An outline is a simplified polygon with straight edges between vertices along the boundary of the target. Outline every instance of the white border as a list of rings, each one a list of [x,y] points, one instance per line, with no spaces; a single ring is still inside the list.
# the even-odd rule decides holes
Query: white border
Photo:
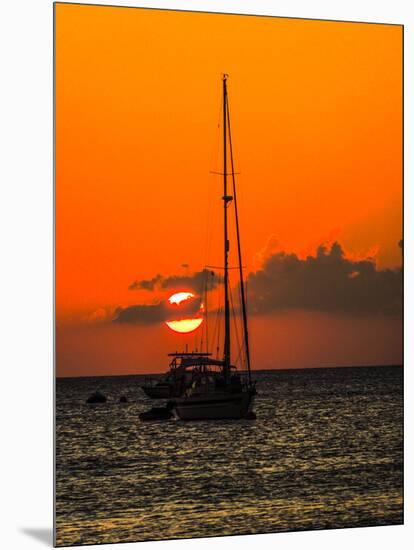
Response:
[[[1,5],[0,18],[0,197],[0,265],[1,283],[0,348],[0,396],[2,428],[0,438],[2,527],[0,542],[3,548],[21,550],[43,546],[52,525],[52,328],[53,241],[52,234],[52,2],[48,0],[11,0]],[[139,548],[158,548],[198,550],[207,548],[244,550],[255,544],[268,549],[276,544],[287,550],[296,549],[323,550],[373,547],[377,550],[388,550],[392,547],[409,548],[409,538],[414,539],[413,516],[413,476],[409,465],[414,464],[412,427],[407,414],[413,401],[412,345],[408,335],[414,333],[412,317],[413,295],[407,282],[413,276],[412,243],[413,225],[409,221],[413,203],[412,154],[413,40],[413,18],[408,1],[400,0],[284,0],[209,0],[133,1],[119,0],[120,5],[275,15],[283,16],[395,23],[405,25],[405,282],[406,319],[405,324],[406,452],[406,526],[402,526],[233,537],[141,544]],[[124,550],[133,547],[129,544],[112,546]],[[34,537],[23,530],[33,531]]]

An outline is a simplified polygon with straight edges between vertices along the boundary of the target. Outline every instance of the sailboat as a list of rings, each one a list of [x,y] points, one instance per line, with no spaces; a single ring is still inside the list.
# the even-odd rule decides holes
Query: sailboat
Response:
[[[176,416],[183,420],[209,420],[246,418],[252,415],[252,408],[256,392],[255,383],[252,379],[247,317],[246,298],[243,274],[243,267],[237,204],[236,186],[232,147],[227,85],[228,74],[224,74],[222,78],[223,108],[223,170],[221,174],[223,178],[223,230],[224,274],[223,278],[224,292],[224,337],[223,356],[219,359],[212,359],[211,354],[207,353],[190,359],[193,364],[191,371],[191,383],[180,396],[175,398],[171,405]],[[231,203],[234,205],[237,246],[238,266],[242,321],[243,343],[247,369],[247,377],[241,375],[236,366],[232,363],[231,350],[231,317],[229,277],[229,256],[230,248],[228,210]],[[232,195],[229,191],[229,176],[232,183]],[[230,172],[228,172],[228,156],[230,156]],[[182,354],[180,359],[186,361]]]

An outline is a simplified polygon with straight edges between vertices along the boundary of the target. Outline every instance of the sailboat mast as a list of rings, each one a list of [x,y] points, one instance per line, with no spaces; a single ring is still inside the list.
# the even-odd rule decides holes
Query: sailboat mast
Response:
[[[224,190],[222,200],[223,198],[224,216],[224,296],[225,318],[224,353],[224,368],[226,377],[230,370],[230,317],[229,291],[228,268],[229,243],[228,232],[228,204],[233,198],[227,194],[227,79],[228,75],[224,74],[223,77],[223,186]]]

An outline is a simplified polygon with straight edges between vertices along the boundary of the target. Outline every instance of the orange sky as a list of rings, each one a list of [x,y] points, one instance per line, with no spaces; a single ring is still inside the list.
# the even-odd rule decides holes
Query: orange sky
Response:
[[[56,254],[57,364],[60,375],[162,371],[168,346],[175,345],[163,327],[99,326],[92,321],[104,310],[154,300],[157,296],[127,289],[133,280],[183,273],[182,263],[189,264],[191,270],[201,270],[206,262],[220,263],[221,180],[209,171],[220,170],[220,128],[221,72],[229,73],[228,86],[240,200],[244,257],[250,272],[259,269],[264,255],[279,249],[305,256],[325,241],[339,240],[349,257],[363,257],[375,253],[379,269],[402,264],[398,243],[402,235],[402,28],[398,26],[344,23],[136,9],[56,4]],[[307,361],[300,354],[295,362],[288,354],[272,366],[308,366],[320,364],[387,362],[400,360],[399,321],[385,319],[368,322],[362,330],[368,339],[378,330],[386,335],[382,355],[368,353],[359,342],[347,358],[339,337],[328,359],[319,361],[317,350],[311,351],[303,335]],[[257,319],[255,330],[266,347],[266,336],[284,327],[280,317],[267,325]],[[293,341],[310,320],[292,312],[286,326],[292,326],[286,341]],[[337,329],[352,340],[351,327]],[[330,321],[317,318],[322,330]],[[206,229],[209,233],[209,245],[206,251]]]

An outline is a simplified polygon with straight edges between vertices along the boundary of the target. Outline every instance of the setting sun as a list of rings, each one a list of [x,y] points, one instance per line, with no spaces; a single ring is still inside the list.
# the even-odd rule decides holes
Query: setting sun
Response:
[[[201,302],[198,306],[199,299],[191,292],[179,292],[172,295],[168,298],[168,303],[174,307],[175,314],[177,318],[168,320],[165,322],[168,327],[175,332],[184,334],[193,332],[202,325],[203,319],[200,315],[204,308]],[[187,305],[191,308],[197,308],[195,317],[190,317]]]

